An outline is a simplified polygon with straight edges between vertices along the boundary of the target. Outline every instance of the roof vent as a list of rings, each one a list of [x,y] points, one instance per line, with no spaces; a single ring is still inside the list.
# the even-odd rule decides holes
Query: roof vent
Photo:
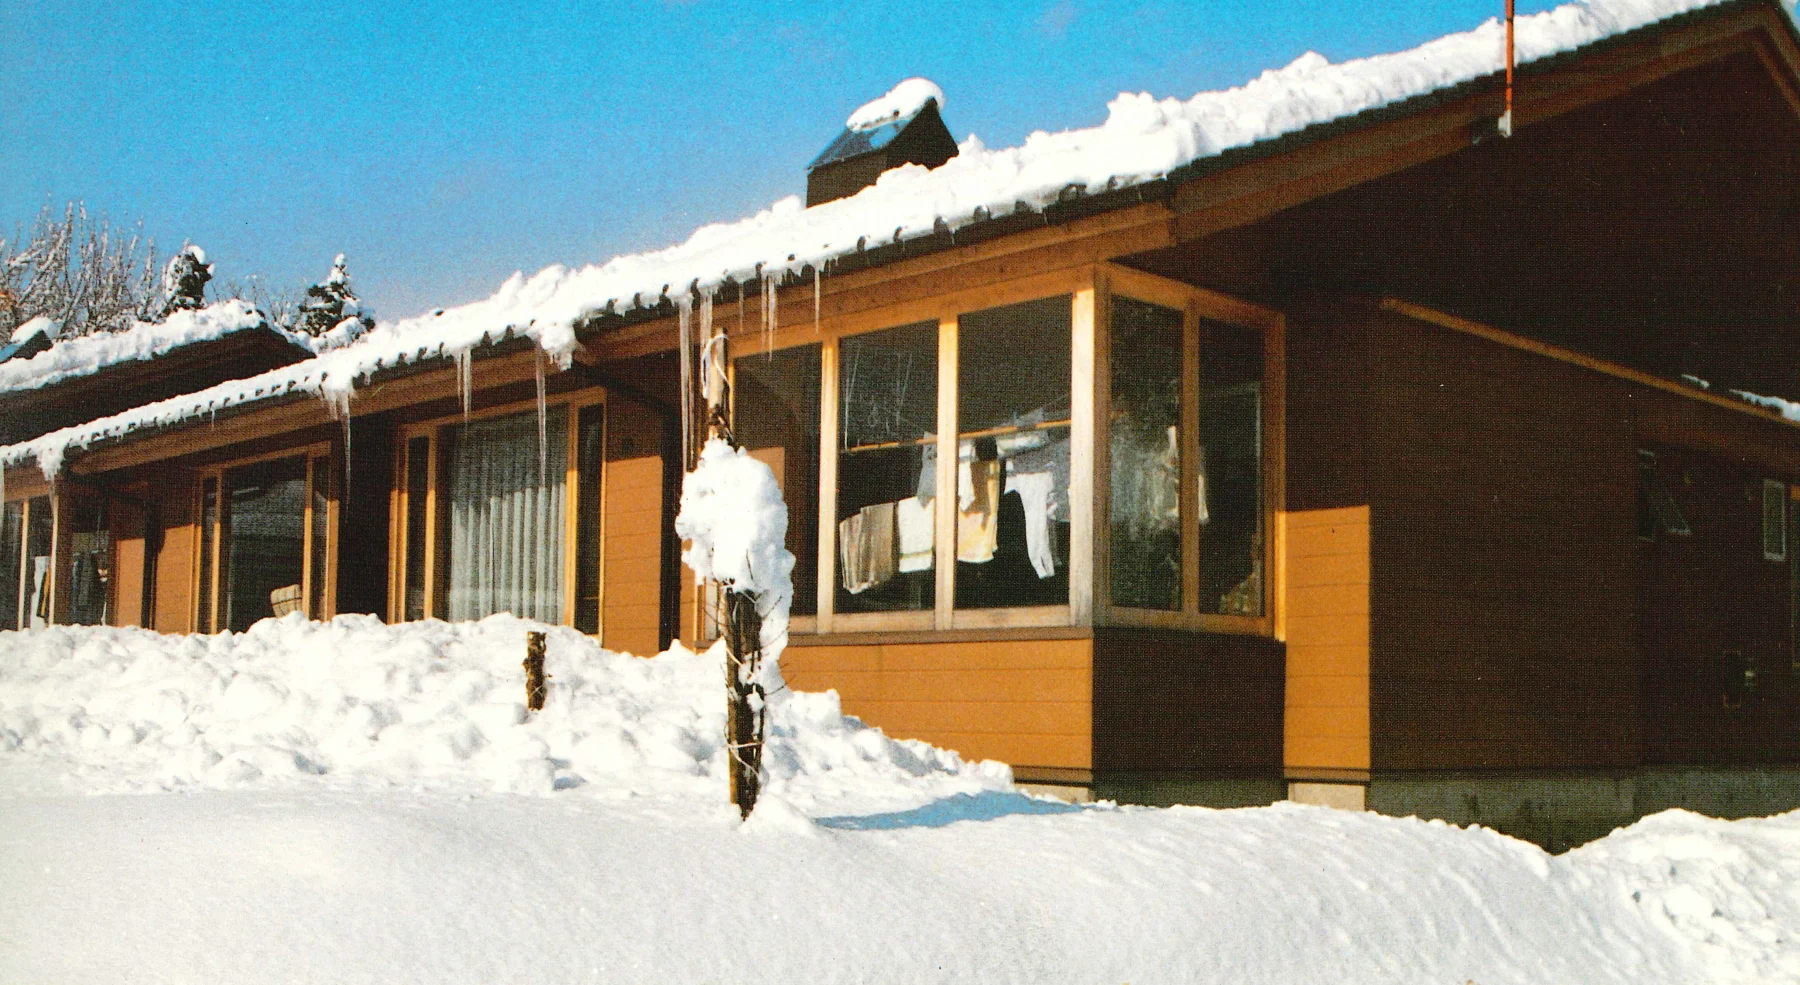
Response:
[[[918,164],[933,169],[958,154],[957,145],[939,114],[945,97],[939,87],[924,78],[911,78],[900,83],[884,96],[859,108],[847,119],[845,130],[808,166],[807,207],[847,197],[873,184],[884,171],[906,164]]]

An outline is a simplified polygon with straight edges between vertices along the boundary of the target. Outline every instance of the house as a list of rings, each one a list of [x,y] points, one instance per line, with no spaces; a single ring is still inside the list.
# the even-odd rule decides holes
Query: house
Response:
[[[1179,103],[1121,96],[1106,124],[995,152],[970,144],[945,160],[941,94],[899,102],[882,141],[839,138],[815,165],[809,195],[664,251],[512,280],[485,302],[378,327],[345,348],[4,447],[7,559],[53,558],[48,617],[73,619],[65,577],[72,540],[103,525],[111,548],[109,620],[183,633],[241,629],[277,609],[467,620],[502,610],[574,626],[633,653],[708,636],[704,594],[680,568],[670,522],[694,416],[680,348],[725,333],[736,434],[782,478],[798,569],[786,674],[796,688],[837,688],[847,710],[895,733],[1012,763],[1019,780],[1133,802],[1235,805],[1292,799],[1487,824],[1551,845],[1573,844],[1664,805],[1735,815],[1800,807],[1800,557],[1794,491],[1800,488],[1800,47],[1790,15],[1774,0],[1686,3],[1596,2],[1521,20],[1511,137],[1495,125],[1505,108],[1496,25],[1391,56],[1332,66],[1313,55],[1238,89]]]

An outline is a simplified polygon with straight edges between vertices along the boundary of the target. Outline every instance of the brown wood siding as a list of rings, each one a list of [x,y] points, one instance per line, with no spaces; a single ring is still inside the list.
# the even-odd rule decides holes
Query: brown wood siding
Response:
[[[1366,770],[1370,767],[1369,676],[1371,559],[1368,478],[1368,360],[1366,320],[1356,309],[1328,308],[1299,312],[1289,320],[1287,339],[1288,383],[1286,513],[1286,668],[1283,724],[1284,766],[1298,774],[1313,770]]]
[[[1762,539],[1762,479],[1784,477],[1745,463],[1655,444],[1656,469],[1692,531],[1688,536],[1663,535],[1639,545],[1641,569],[1641,641],[1645,662],[1643,686],[1643,752],[1645,763],[1664,765],[1740,765],[1800,762],[1800,695],[1796,692],[1791,634],[1792,560],[1765,560]],[[1728,651],[1741,654],[1755,673],[1755,688],[1734,695],[1727,679],[1734,671],[1743,680],[1743,665],[1726,657]]]
[[[792,689],[809,691],[838,690],[844,711],[882,729],[892,737],[917,739],[957,751],[968,759],[997,759],[1018,767],[1091,768],[1093,764],[1093,642],[1087,638],[936,643],[792,646],[782,656],[782,670]]]
[[[603,515],[602,642],[607,648],[647,656],[659,652],[662,562],[662,494],[661,425],[655,416],[626,400],[616,398],[608,404],[605,468],[601,493]]]
[[[1637,761],[1636,440],[1629,390],[1620,382],[1576,366],[1382,312],[1372,319],[1371,475],[1373,584],[1371,686],[1372,762],[1376,769],[1589,768],[1632,765]]]
[[[1113,627],[1096,629],[1093,645],[1093,768],[1097,771],[1162,771],[1240,769],[1279,770],[1283,755],[1282,713],[1284,661],[1282,644],[1259,636]]]

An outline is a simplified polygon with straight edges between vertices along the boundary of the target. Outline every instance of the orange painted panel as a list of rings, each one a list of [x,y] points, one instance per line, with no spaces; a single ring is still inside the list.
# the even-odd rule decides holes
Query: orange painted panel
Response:
[[[1371,571],[1370,550],[1370,509],[1365,505],[1289,513],[1288,517],[1287,662],[1283,758],[1287,767],[1369,768],[1369,696]]]
[[[1089,768],[1092,760],[1092,641],[1085,639],[791,647],[783,656],[783,671],[791,686],[799,690],[837,689],[845,710],[897,737],[914,738],[956,750],[967,758],[998,758],[1019,765]]]
[[[1286,703],[1288,708],[1311,707],[1368,707],[1369,695],[1369,681],[1367,673],[1357,675],[1312,676],[1304,675],[1290,675],[1287,681]]]

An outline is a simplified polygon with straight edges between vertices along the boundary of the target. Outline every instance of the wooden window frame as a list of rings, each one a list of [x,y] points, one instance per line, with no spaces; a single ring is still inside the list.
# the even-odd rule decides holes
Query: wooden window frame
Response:
[[[200,634],[220,633],[222,536],[230,490],[224,479],[227,472],[237,468],[289,458],[303,458],[305,490],[302,518],[302,555],[301,610],[309,619],[324,620],[336,615],[337,569],[341,484],[339,477],[341,458],[334,441],[326,440],[223,461],[198,470],[193,477],[193,515],[196,519],[190,591],[190,624]],[[325,558],[314,558],[313,546],[314,505],[312,491],[320,458],[325,459],[327,471],[326,533]],[[205,524],[204,489],[207,480],[214,481],[217,497],[210,531],[199,530]],[[312,613],[314,579],[323,577],[324,583],[320,597],[322,612]],[[202,575],[206,578],[207,612],[200,611]],[[210,550],[210,557],[203,557],[203,548]]]
[[[439,507],[448,464],[443,452],[445,431],[465,423],[537,410],[537,400],[528,398],[408,423],[397,429],[394,451],[393,481],[390,487],[389,590],[388,622],[400,623],[406,620],[408,517],[410,509],[408,446],[415,438],[428,438],[428,468],[425,511],[424,619],[443,618],[446,613],[448,569],[447,516]],[[608,404],[605,388],[586,388],[546,396],[543,409],[566,408],[565,502],[562,595],[558,625],[573,626],[576,606],[579,522],[583,508],[580,492],[580,410]],[[604,449],[612,418],[608,407],[602,415],[602,454],[599,502],[594,505],[598,527],[598,569],[595,582],[599,599],[595,638],[605,636],[605,583],[607,528],[604,507],[606,488]]]
[[[19,595],[11,601],[14,606],[15,624],[24,629],[30,627],[26,588],[29,583],[30,529],[34,501],[43,499],[52,519],[51,562],[47,575],[46,591],[50,594],[48,625],[58,625],[56,552],[59,518],[57,486],[47,481],[33,480],[22,482],[16,477],[8,477],[6,481],[4,501],[0,506],[17,503],[20,510],[20,541],[17,556],[11,559],[18,577]]]
[[[1180,610],[1156,610],[1113,605],[1110,596],[1110,522],[1098,523],[1095,588],[1098,624],[1183,629],[1247,635],[1279,636],[1285,581],[1285,318],[1280,312],[1199,287],[1112,264],[1101,265],[1097,284],[1102,305],[1094,386],[1103,432],[1095,437],[1096,475],[1108,474],[1111,443],[1111,308],[1116,296],[1183,311],[1181,504],[1182,602]],[[1261,409],[1263,546],[1262,613],[1256,617],[1200,612],[1200,563],[1204,546],[1196,503],[1199,488],[1200,376],[1205,356],[1200,334],[1206,320],[1258,330],[1264,339]],[[1110,518],[1110,483],[1096,483],[1095,517]]]
[[[804,627],[796,621],[793,632],[840,633],[988,630],[1123,625],[1154,626],[1269,636],[1281,634],[1285,575],[1284,474],[1284,317],[1278,312],[1200,288],[1110,264],[1095,264],[951,292],[932,298],[793,325],[765,334],[754,309],[735,323],[724,317],[736,359],[765,351],[820,343],[820,454],[818,516],[817,615]],[[837,557],[836,530],[838,468],[840,340],[932,320],[939,324],[937,497],[940,505],[956,501],[956,458],[943,452],[941,436],[956,434],[959,324],[964,314],[1059,295],[1071,296],[1071,415],[1069,604],[1064,605],[960,610],[954,606],[955,513],[942,505],[937,511],[935,608],[926,612],[836,613]],[[1264,337],[1263,421],[1264,613],[1256,618],[1199,613],[1199,522],[1194,509],[1183,510],[1183,609],[1175,613],[1110,606],[1108,483],[1096,481],[1108,465],[1110,295],[1114,292],[1183,311],[1183,430],[1191,444],[1198,441],[1199,328],[1202,318],[1259,329]],[[1181,478],[1184,503],[1191,502],[1198,485],[1198,455],[1184,453]]]

